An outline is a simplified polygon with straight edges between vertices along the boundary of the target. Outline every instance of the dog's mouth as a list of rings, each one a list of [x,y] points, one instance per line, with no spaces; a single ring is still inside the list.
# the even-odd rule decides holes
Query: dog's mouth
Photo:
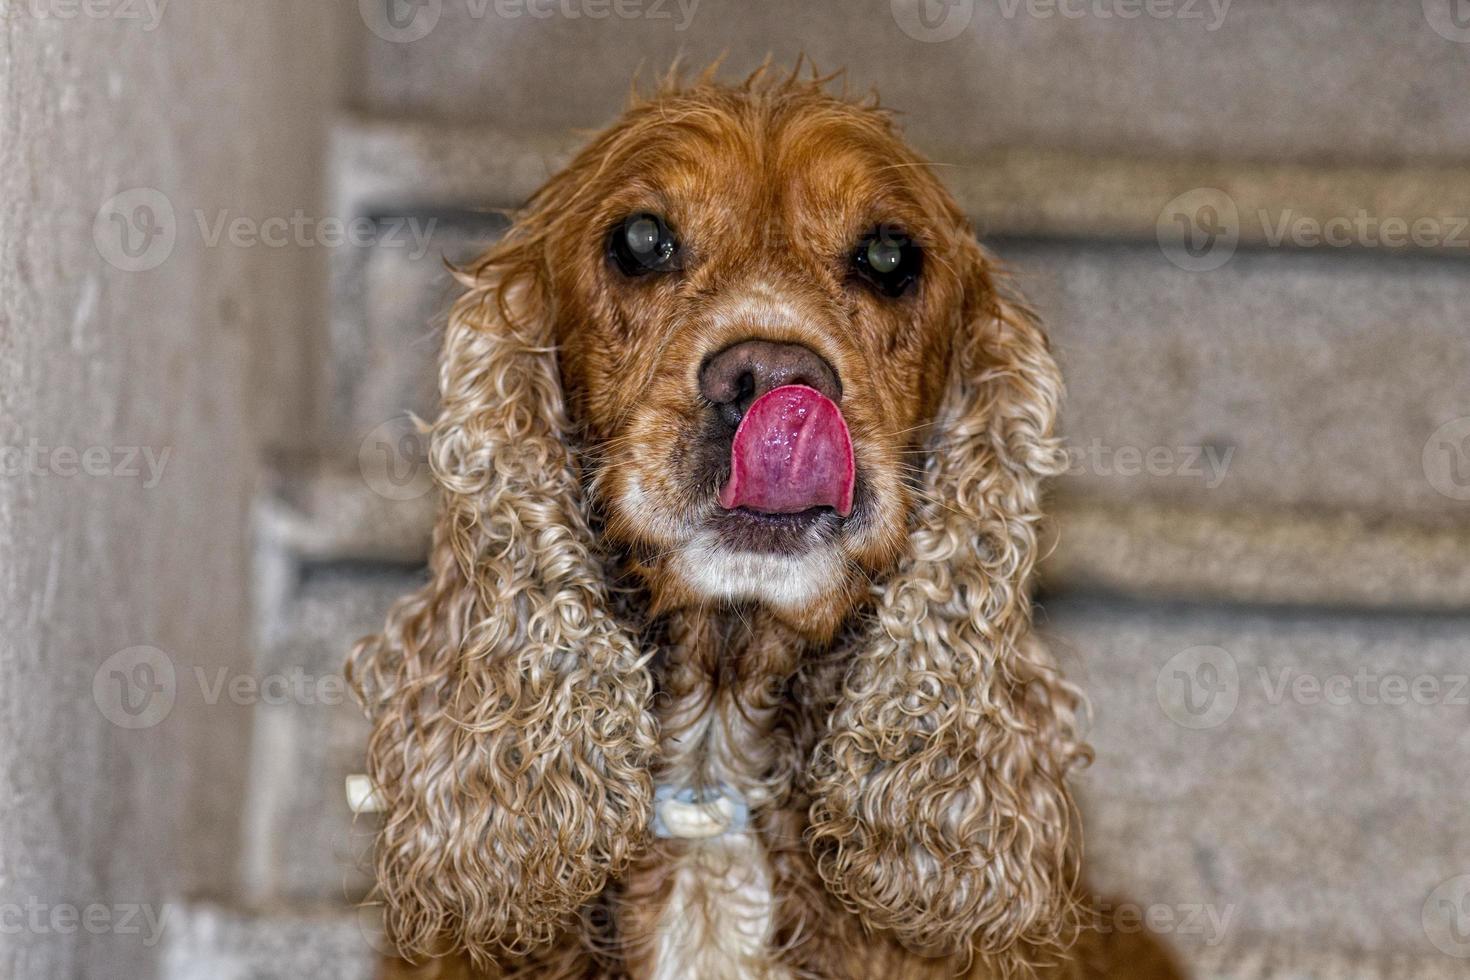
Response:
[[[742,418],[731,443],[729,476],[719,495],[719,505],[727,511],[743,510],[766,516],[793,517],[826,508],[845,518],[852,513],[855,478],[854,456],[850,434],[841,411],[834,402],[812,388],[802,385],[787,385],[773,389],[752,403]]]
[[[851,437],[838,405],[815,390],[801,384],[776,388],[756,400],[744,414],[730,444],[730,469],[718,496],[720,511],[715,522],[722,543],[735,550],[771,554],[797,554],[830,539],[853,510],[855,469]]]
[[[734,551],[789,556],[800,554],[835,538],[843,520],[831,507],[819,506],[792,513],[766,513],[742,507],[723,511],[714,522],[721,544]]]

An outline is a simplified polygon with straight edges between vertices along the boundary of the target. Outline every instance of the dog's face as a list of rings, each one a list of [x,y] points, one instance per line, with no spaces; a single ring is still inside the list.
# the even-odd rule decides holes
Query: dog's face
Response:
[[[586,150],[562,177],[568,204],[548,223],[545,240],[562,377],[572,419],[585,438],[582,462],[610,540],[629,549],[661,608],[712,600],[757,600],[807,634],[830,632],[868,583],[891,569],[906,545],[918,459],[945,382],[952,342],[967,301],[960,242],[972,241],[968,227],[922,162],[895,136],[883,114],[804,91],[758,111],[739,99],[661,102],[634,112]],[[733,489],[732,463],[761,469],[772,445],[804,445]],[[776,388],[794,414],[751,407]],[[851,470],[844,468],[849,433]]]

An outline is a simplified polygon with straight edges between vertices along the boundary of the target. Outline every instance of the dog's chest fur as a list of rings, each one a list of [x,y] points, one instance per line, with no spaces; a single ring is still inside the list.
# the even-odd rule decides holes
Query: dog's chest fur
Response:
[[[771,873],[763,847],[753,833],[733,833],[707,840],[690,842],[671,870],[671,886],[656,926],[652,980],[684,980],[695,977],[717,980],[747,980],[783,978],[789,975],[771,961],[771,944],[774,904]]]
[[[755,814],[786,793],[784,755],[791,751],[791,736],[782,730],[784,678],[798,661],[797,641],[784,631],[742,621],[701,617],[681,622],[671,635],[674,645],[660,671],[661,760],[658,780],[667,785],[723,788],[738,794],[751,805],[752,820],[745,826],[711,838],[662,840],[644,871],[652,902],[633,917],[650,934],[630,939],[647,951],[646,966],[634,974],[658,980],[784,980],[791,975],[777,960],[773,939],[777,924],[776,877],[766,842],[756,828]]]

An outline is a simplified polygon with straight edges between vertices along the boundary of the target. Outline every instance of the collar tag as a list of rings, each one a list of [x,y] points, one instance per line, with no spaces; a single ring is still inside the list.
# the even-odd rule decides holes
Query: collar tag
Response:
[[[725,785],[701,788],[664,784],[656,788],[653,830],[657,837],[680,839],[707,839],[744,831],[749,823],[749,807],[737,791]]]

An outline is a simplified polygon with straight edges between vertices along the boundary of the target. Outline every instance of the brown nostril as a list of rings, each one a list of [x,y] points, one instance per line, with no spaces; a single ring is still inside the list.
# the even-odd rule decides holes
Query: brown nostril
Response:
[[[836,403],[841,401],[841,384],[835,371],[825,359],[803,345],[759,340],[739,342],[709,358],[700,370],[699,385],[701,394],[717,407],[723,420],[736,426],[751,404],[767,392],[779,387],[798,384],[813,388]]]

